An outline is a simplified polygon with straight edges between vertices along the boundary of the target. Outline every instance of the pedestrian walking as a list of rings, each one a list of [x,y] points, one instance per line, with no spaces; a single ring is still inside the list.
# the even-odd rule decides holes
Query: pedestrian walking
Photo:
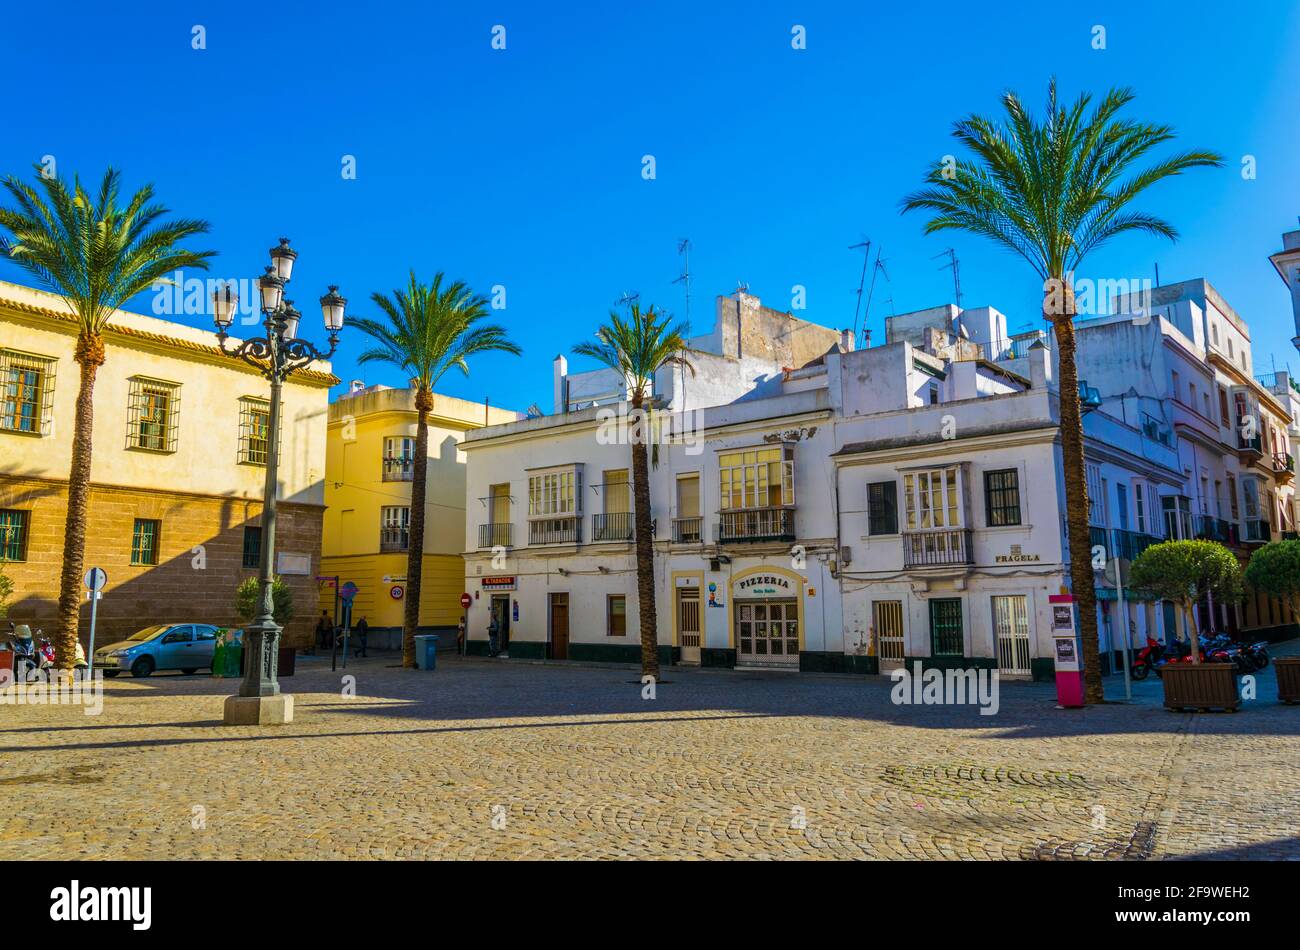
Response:
[[[358,641],[358,645],[355,657],[367,657],[368,629],[368,622],[363,615],[355,626],[355,631]]]

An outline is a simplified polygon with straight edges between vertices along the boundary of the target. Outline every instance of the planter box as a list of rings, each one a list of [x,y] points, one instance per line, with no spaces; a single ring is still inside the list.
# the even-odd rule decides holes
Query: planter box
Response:
[[[1165,707],[1174,710],[1193,708],[1203,711],[1218,708],[1236,712],[1241,702],[1233,664],[1209,662],[1200,664],[1184,663],[1170,663],[1162,668]]]
[[[280,646],[278,650],[277,669],[277,680],[295,675],[296,648]],[[241,676],[245,675],[245,665],[244,660],[247,655],[247,651],[241,651],[239,674]]]
[[[1284,657],[1274,659],[1273,664],[1276,674],[1279,701],[1289,704],[1300,703],[1300,657]]]

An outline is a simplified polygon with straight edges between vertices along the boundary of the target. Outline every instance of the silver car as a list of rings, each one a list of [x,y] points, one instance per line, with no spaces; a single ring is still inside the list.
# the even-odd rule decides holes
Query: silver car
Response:
[[[134,677],[144,677],[161,670],[180,670],[187,674],[211,668],[219,627],[210,624],[181,623],[156,625],[145,628],[125,640],[110,644],[95,651],[94,665],[109,678],[128,670]]]

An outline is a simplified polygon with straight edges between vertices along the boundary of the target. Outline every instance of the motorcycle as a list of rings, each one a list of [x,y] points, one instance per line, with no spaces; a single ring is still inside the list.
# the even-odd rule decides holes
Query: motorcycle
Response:
[[[1131,666],[1130,673],[1134,680],[1144,680],[1147,676],[1157,665],[1164,656],[1164,645],[1152,637],[1148,635],[1146,646],[1140,650]]]
[[[38,628],[35,635],[41,662],[39,667],[43,670],[54,668],[56,657],[56,651],[51,641],[42,635],[42,630]],[[74,657],[74,667],[78,669],[86,669],[88,665],[84,650],[79,640],[76,645]]]
[[[33,639],[30,627],[25,624],[16,625],[11,621],[9,625],[9,631],[7,643],[8,647],[14,654],[13,673],[16,680],[23,681],[27,680],[31,672],[41,670],[44,657],[40,653],[36,643]]]

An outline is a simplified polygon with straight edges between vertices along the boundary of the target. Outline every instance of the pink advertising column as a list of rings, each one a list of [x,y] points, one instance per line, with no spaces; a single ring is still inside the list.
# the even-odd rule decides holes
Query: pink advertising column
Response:
[[[1068,594],[1049,595],[1053,617],[1054,659],[1059,708],[1078,708],[1084,706],[1084,683],[1080,640],[1076,629],[1073,596]]]

